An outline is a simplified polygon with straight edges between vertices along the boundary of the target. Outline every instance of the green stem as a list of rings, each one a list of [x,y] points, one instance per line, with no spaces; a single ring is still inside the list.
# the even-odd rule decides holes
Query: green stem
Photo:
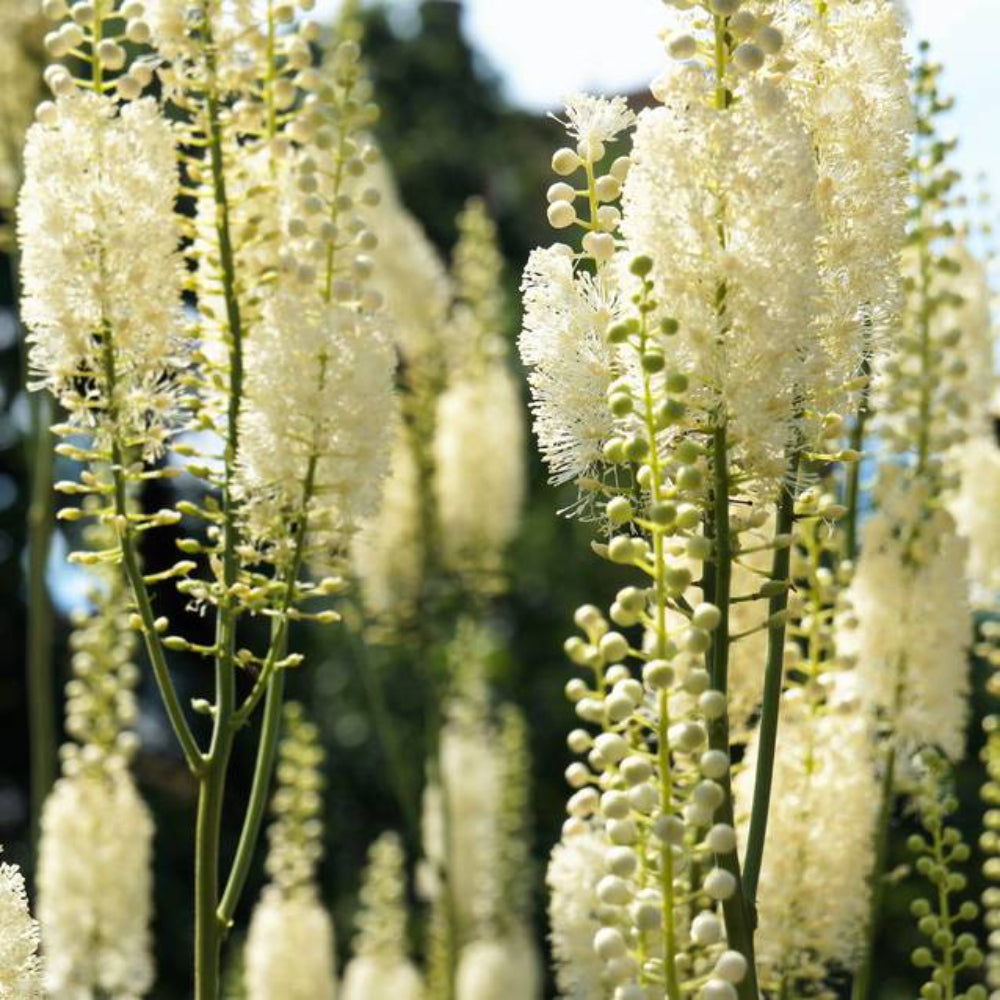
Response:
[[[745,854],[743,882],[754,925],[756,925],[756,897],[762,863],[772,787],[782,686],[784,650],[786,632],[785,615],[788,604],[788,588],[770,597],[768,608],[769,620],[775,623],[769,627],[762,712],[759,728],[758,752],[749,831]],[[799,448],[795,443],[791,448],[788,462],[789,480],[783,489],[778,505],[775,530],[777,536],[790,535],[794,524],[795,484],[799,463]],[[771,575],[773,581],[790,582],[791,545],[782,545],[774,551]]]
[[[248,806],[235,856],[217,913],[219,921],[228,929],[231,925],[239,900],[245,887],[264,818],[279,740],[285,681],[285,669],[277,669],[272,674],[267,684],[257,755]],[[279,650],[279,657],[285,653]]]
[[[865,928],[865,947],[852,986],[851,1000],[869,1000],[873,983],[875,947],[885,895],[891,820],[894,800],[895,747],[891,742],[885,758],[885,767],[881,788],[881,800],[875,846],[875,860],[869,880],[870,892],[870,906]]]
[[[52,530],[52,486],[54,455],[51,437],[51,404],[46,393],[28,393],[30,421],[25,450],[30,479],[30,498],[28,512],[28,579],[26,683],[28,696],[30,745],[31,801],[31,844],[37,844],[42,807],[56,778],[56,700],[52,648],[52,609],[46,581],[46,573]],[[15,309],[20,299],[20,275],[17,254],[11,251],[8,262]],[[24,385],[26,393],[29,380],[27,346],[21,329]]]
[[[357,656],[360,660],[360,672],[377,737],[385,755],[389,770],[389,774],[402,814],[410,845],[416,850],[420,849],[421,839],[419,813],[419,796],[410,779],[411,770],[407,765],[406,756],[400,744],[386,701],[378,670],[369,653],[368,647],[362,639],[356,639],[352,631],[350,635]]]
[[[861,459],[848,465],[845,501],[847,509],[845,517],[845,537],[844,550],[846,558],[852,561],[856,559],[858,548],[858,529],[860,510],[860,499]],[[850,437],[850,448],[859,453],[863,452],[867,424],[872,415],[870,386],[866,384],[862,390]],[[871,378],[871,357],[866,353],[862,361],[861,374],[867,378]]]
[[[660,880],[665,983],[669,1000],[680,1000],[681,992],[677,964],[677,949],[674,881],[675,871],[673,847],[664,840],[660,850]],[[669,698],[666,691],[661,691],[658,698],[657,727],[657,749],[659,772],[661,809],[667,814],[672,808],[674,785],[669,736],[671,718]],[[665,658],[667,654],[667,594],[664,531],[654,526],[653,534],[656,611],[655,629],[656,657]],[[657,431],[651,375],[644,370],[643,379],[645,424],[650,456],[649,467],[651,472],[650,495],[655,503],[660,499],[663,476],[656,436]],[[646,351],[648,333],[647,315],[642,313],[640,352]]]
[[[221,967],[221,947],[225,926],[218,916],[219,872],[219,850],[225,782],[232,746],[232,731],[231,726],[219,724],[218,704],[216,710],[216,725],[210,750],[208,768],[200,780],[195,849],[195,1000],[218,1000],[220,993]],[[224,687],[226,679],[220,678]]]
[[[52,646],[52,609],[46,581],[46,572],[52,528],[52,490],[53,448],[49,429],[51,408],[47,398],[34,394],[31,403],[31,498],[28,513],[28,595],[27,624],[28,640],[27,673],[30,731],[32,843],[37,843],[42,808],[56,777],[56,701]]]
[[[729,479],[727,430],[723,422],[713,429],[713,508],[706,524],[707,533],[714,541],[713,563],[706,563],[704,589],[720,612],[720,623],[714,631],[709,663],[712,687],[724,693],[728,692],[728,671],[731,581],[733,554],[729,523],[730,484]],[[723,904],[729,946],[743,955],[748,962],[748,971],[738,989],[740,1000],[758,1000],[759,993],[756,974],[752,923],[744,892],[738,853],[734,851],[717,856],[717,864],[736,878],[736,891]],[[712,748],[730,756],[728,712],[724,713],[709,725],[709,743]],[[720,782],[724,792],[724,801],[718,812],[718,821],[735,826],[731,776],[729,770]]]
[[[170,673],[147,586],[144,579],[133,530],[128,519],[128,505],[124,450],[116,435],[112,432],[111,453],[111,468],[116,519],[122,526],[119,530],[119,543],[122,555],[122,566],[139,614],[146,647],[168,718],[174,731],[189,769],[198,777],[202,774],[206,763],[188,723]],[[116,391],[117,376],[112,332],[105,328],[103,339],[103,360],[111,427],[115,425]]]

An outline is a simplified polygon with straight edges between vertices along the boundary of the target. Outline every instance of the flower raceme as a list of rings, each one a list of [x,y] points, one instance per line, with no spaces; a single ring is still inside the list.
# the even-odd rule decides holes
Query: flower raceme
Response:
[[[118,108],[110,97],[98,94],[72,93],[58,96],[29,131],[25,152],[26,175],[19,216],[24,291],[23,314],[29,330],[30,362],[37,386],[50,389],[69,412],[74,427],[107,440],[112,433],[152,457],[160,454],[178,419],[176,380],[182,363],[180,226],[173,207],[179,190],[174,136],[150,98]],[[123,198],[131,208],[121,211]]]
[[[0,862],[0,995],[21,1000],[43,1000],[42,965],[37,953],[39,945],[39,926],[30,914],[23,876],[17,866]]]
[[[334,935],[331,917],[320,899],[315,873],[322,850],[321,792],[323,755],[314,725],[304,720],[300,705],[288,703],[284,719],[286,735],[281,744],[277,772],[277,788],[272,806],[276,816],[270,831],[270,848],[266,867],[271,879],[255,908],[247,940],[245,970],[247,994],[253,1000],[333,1000],[336,994]]]
[[[320,28],[284,0],[179,2],[45,0],[45,13],[60,24],[44,40],[53,59],[72,57],[80,79],[58,64],[45,73],[55,99],[42,105],[28,138],[19,230],[24,263],[25,311],[36,383],[57,395],[69,414],[59,452],[88,466],[61,490],[88,500],[61,513],[68,521],[90,516],[115,533],[106,549],[80,554],[76,561],[122,568],[164,704],[210,821],[199,825],[196,906],[196,997],[217,998],[220,944],[246,877],[271,769],[283,670],[302,661],[287,649],[290,619],[337,620],[333,610],[302,610],[301,603],[334,594],[348,541],[359,516],[374,509],[393,427],[395,354],[377,318],[383,299],[371,282],[376,239],[365,217],[380,198],[364,177],[377,155],[364,135],[377,116],[349,23],[321,66],[313,63]],[[227,881],[217,869],[222,793],[235,736],[263,700],[268,722],[261,728],[260,761],[237,855]],[[209,750],[201,749],[173,683],[168,653],[190,652],[214,663],[217,702],[193,705],[213,718]],[[212,608],[218,620],[212,644],[192,643],[153,611],[152,587],[172,582],[196,610]],[[144,575],[138,545],[147,530],[183,523],[182,559]],[[138,483],[194,476],[194,489],[172,509],[144,513],[129,498]],[[270,644],[256,653],[239,642],[244,615],[272,618]],[[255,679],[244,693],[236,680],[239,667],[251,668]],[[141,991],[146,973],[134,972],[132,988]],[[79,794],[97,801],[96,783]],[[331,574],[313,583],[309,569]]]

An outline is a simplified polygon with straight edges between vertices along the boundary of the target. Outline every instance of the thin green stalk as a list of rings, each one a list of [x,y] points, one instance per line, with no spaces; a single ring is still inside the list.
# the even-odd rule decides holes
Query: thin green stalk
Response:
[[[361,678],[369,705],[376,735],[385,755],[389,770],[389,775],[402,813],[408,841],[414,849],[419,850],[421,842],[419,811],[419,792],[413,788],[410,778],[411,770],[406,765],[406,758],[392,722],[376,667],[363,640],[355,640],[355,653],[361,661]]]
[[[285,681],[285,669],[278,669],[273,672],[266,685],[266,693],[256,760],[249,801],[236,852],[218,910],[218,918],[228,932],[247,880],[265,814],[279,740]],[[279,658],[285,654],[283,648],[278,654]]]
[[[37,843],[42,808],[56,777],[56,702],[52,647],[52,608],[46,580],[46,572],[52,532],[52,485],[54,456],[51,432],[51,404],[47,395],[41,392],[29,393],[29,427],[25,442],[25,453],[30,479],[30,496],[27,522],[28,576],[26,683],[28,695],[30,745],[31,801],[31,844]],[[20,272],[17,252],[7,255],[15,311],[20,302]],[[22,369],[26,393],[29,379],[27,346],[21,329]]]
[[[726,694],[728,690],[729,630],[732,563],[733,555],[729,523],[730,492],[727,431],[723,422],[713,430],[713,506],[706,528],[714,543],[713,562],[706,564],[704,588],[720,612],[720,621],[713,633],[713,641],[708,656],[712,687]],[[758,1000],[758,994],[752,924],[744,890],[738,853],[734,851],[717,857],[717,864],[735,877],[736,888],[732,896],[723,903],[729,946],[743,955],[748,962],[748,973],[738,987],[739,1000]],[[724,713],[709,725],[709,741],[711,748],[730,755],[728,712]],[[718,812],[719,822],[735,825],[731,777],[729,771],[719,783],[723,785],[724,801]]]
[[[674,848],[664,840],[660,850],[660,879],[665,983],[669,1000],[680,1000],[681,994],[677,963],[676,920],[674,894]],[[669,811],[673,798],[673,777],[669,735],[671,719],[669,698],[665,690],[658,696],[657,737],[661,808]],[[667,594],[664,532],[654,526],[653,534],[656,611],[655,635],[657,656],[664,659],[667,654]],[[651,475],[650,494],[654,501],[660,498],[663,475],[656,439],[657,431],[651,376],[643,370],[644,414],[650,456],[649,465]],[[644,311],[641,321],[641,353],[647,349],[647,315]]]
[[[852,984],[851,1000],[869,1000],[873,983],[875,948],[886,889],[886,876],[890,838],[890,828],[894,799],[895,746],[891,742],[884,761],[885,767],[881,788],[881,803],[876,837],[874,866],[869,880],[870,892],[870,906],[865,928],[865,944],[862,958]]]
[[[770,597],[768,606],[769,620],[767,655],[757,761],[749,831],[744,860],[743,883],[754,926],[756,926],[756,898],[765,842],[772,786],[782,686],[784,649],[786,632],[785,616],[788,604],[788,588]],[[790,535],[794,524],[795,484],[799,463],[798,443],[791,446],[788,464],[789,480],[783,489],[778,505],[775,530],[777,536]],[[791,545],[782,545],[774,551],[771,574],[773,581],[790,582]]]
[[[224,463],[222,584],[217,613],[213,731],[205,770],[200,781],[196,841],[195,904],[195,1000],[218,1000],[220,985],[221,946],[225,924],[218,916],[220,883],[219,868],[221,821],[225,785],[235,730],[232,719],[236,710],[235,671],[236,609],[231,592],[237,578],[237,528],[232,487],[239,447],[239,419],[243,390],[243,331],[232,242],[219,104],[215,88],[216,68],[211,16],[205,16],[205,54],[210,83],[206,95],[207,131],[211,178],[217,215],[216,231],[219,243],[219,260],[230,340],[228,405]]]
[[[195,847],[195,1000],[218,1000],[220,994],[221,952],[224,926],[217,914],[219,894],[219,862],[222,815],[227,770],[232,747],[233,731],[229,724],[221,724],[218,700],[216,710],[216,724],[208,757],[208,768],[200,780]],[[227,684],[224,674],[218,680],[217,701]]]
[[[860,495],[861,463],[860,459],[848,465],[845,501],[847,511],[844,521],[844,551],[846,558],[852,561],[856,559],[858,548],[858,526],[860,518]],[[858,453],[863,452],[867,426],[872,414],[870,385],[866,384],[862,390],[850,437],[850,449]],[[872,373],[870,356],[866,353],[862,361],[861,374],[869,380]]]
[[[31,496],[28,513],[28,534],[27,683],[29,711],[31,777],[31,843],[37,843],[42,808],[56,778],[56,703],[52,643],[52,609],[46,581],[46,573],[52,529],[52,492],[53,450],[50,429],[51,406],[48,399],[36,393],[31,400],[30,412]]]

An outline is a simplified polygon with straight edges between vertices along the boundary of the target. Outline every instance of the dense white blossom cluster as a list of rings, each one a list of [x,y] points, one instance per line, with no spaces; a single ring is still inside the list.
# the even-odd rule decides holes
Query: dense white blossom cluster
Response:
[[[553,483],[572,482],[590,474],[602,460],[602,448],[614,431],[614,421],[605,401],[613,370],[613,352],[605,340],[605,330],[618,311],[617,296],[600,280],[575,270],[572,252],[561,244],[548,248],[531,251],[522,282],[524,317],[520,343],[521,358],[529,368],[534,426],[540,451],[550,470]]]
[[[60,778],[46,803],[42,819],[38,874],[38,913],[44,943],[46,991],[54,1000],[70,1000],[102,994],[113,1000],[135,1000],[146,995],[153,983],[154,970],[151,946],[152,875],[151,858],[153,822],[127,770],[114,770],[106,773],[84,772]]]
[[[624,187],[622,229],[631,252],[648,254],[658,263],[656,293],[681,325],[673,350],[697,376],[695,399],[719,422],[728,422],[738,444],[737,459],[747,474],[769,490],[784,477],[786,448],[796,408],[796,393],[807,391],[803,357],[814,357],[812,338],[818,292],[816,258],[820,221],[815,205],[816,170],[812,142],[780,91],[768,83],[749,85],[732,111],[712,106],[712,84],[696,69],[682,66],[657,82],[654,92],[663,105],[640,114],[632,149],[633,165]]]
[[[333,1000],[336,994],[334,930],[330,915],[318,896],[315,871],[322,852],[322,763],[324,757],[315,725],[304,720],[301,706],[290,702],[285,709],[285,736],[281,742],[273,807],[276,817],[269,831],[270,847],[266,866],[271,880],[254,909],[247,941],[245,972],[247,995],[252,1000]]]
[[[420,594],[425,568],[423,541],[423,508],[419,467],[412,436],[416,432],[399,421],[389,455],[389,472],[384,482],[376,514],[365,519],[352,542],[352,564],[359,579],[365,606],[374,617],[409,617]]]
[[[935,745],[955,761],[963,755],[970,686],[968,656],[972,638],[967,590],[965,583],[966,544],[957,534],[952,516],[942,509],[928,514],[926,491],[918,484],[908,485],[900,475],[895,482],[884,482],[879,495],[880,509],[866,525],[862,535],[862,556],[847,596],[856,618],[853,628],[844,628],[840,638],[842,651],[855,657],[858,694],[865,705],[880,712],[900,745],[912,751],[925,744]]]
[[[419,972],[407,956],[407,917],[405,899],[406,894],[403,852],[397,836],[385,833],[372,846],[361,892],[361,910],[358,920],[358,933],[353,946],[353,956],[345,970],[340,1000],[369,1000],[373,997],[392,997],[396,1000],[422,1000],[423,984]]]
[[[604,873],[604,840],[598,828],[591,826],[585,829],[568,831],[553,850],[545,879],[549,894],[549,912],[550,934],[558,988],[564,1000],[604,1000],[607,993],[602,961],[594,949],[595,936],[602,926],[602,905],[597,896],[597,886]]]
[[[879,792],[870,719],[848,698],[824,708],[810,703],[801,690],[792,690],[783,703],[774,774],[773,804],[757,899],[758,918],[757,955],[765,980],[799,987],[823,979],[831,963],[850,970],[862,943],[870,903],[868,879],[874,865],[875,825],[879,810]],[[741,837],[745,842],[757,757],[757,740],[750,741],[745,768],[735,782]]]
[[[0,862],[0,996],[6,1000],[43,1000],[42,966],[38,953],[40,936],[38,923],[31,917],[23,876],[17,866]]]
[[[795,63],[787,82],[792,105],[813,138],[817,165],[817,204],[821,221],[819,248],[821,295],[816,323],[817,341],[806,365],[827,369],[828,391],[815,402],[842,409],[847,396],[830,396],[858,373],[859,359],[882,348],[895,332],[902,310],[902,279],[900,257],[904,240],[908,189],[906,165],[913,122],[902,17],[892,0],[864,0],[858,3],[837,1],[827,4],[792,5],[786,16],[787,53]],[[822,388],[818,373],[806,383]]]
[[[18,220],[22,251],[23,317],[29,329],[30,363],[38,384],[52,390],[83,429],[116,427],[119,435],[155,454],[161,449],[174,417],[175,400],[171,382],[181,361],[179,224],[173,208],[179,185],[172,132],[152,100],[141,100],[117,109],[114,100],[94,94],[70,93],[47,107],[27,135],[24,178]],[[120,211],[123,200],[131,206],[128,212]]]
[[[515,997],[531,1000],[541,995],[542,977],[537,947],[528,927],[503,938],[473,941],[463,949],[457,966],[455,994],[456,1000],[504,1000]]]
[[[362,514],[375,508],[381,481],[388,467],[393,401],[394,354],[390,343],[375,327],[341,304],[313,301],[290,290],[276,295],[265,311],[265,321],[249,347],[246,406],[243,412],[240,488],[245,501],[251,538],[276,545],[288,540],[289,519],[308,519],[312,548],[333,554],[337,540],[354,526]]]
[[[434,445],[435,487],[445,559],[452,565],[480,570],[496,570],[499,559],[518,531],[525,488],[525,435],[519,386],[504,365],[493,363],[477,374],[455,379],[438,400]]]
[[[313,894],[284,895],[277,886],[268,886],[255,908],[247,938],[245,954],[245,975],[248,1000],[334,1000],[337,994],[333,964],[334,948],[333,926],[328,911]]]
[[[373,285],[385,297],[386,313],[397,346],[404,363],[418,372],[429,364],[440,363],[451,346],[448,318],[453,296],[452,282],[444,262],[421,225],[403,204],[387,166],[379,163],[370,172],[370,183],[380,194],[380,202],[369,211],[369,220],[379,242],[372,252],[376,265]]]

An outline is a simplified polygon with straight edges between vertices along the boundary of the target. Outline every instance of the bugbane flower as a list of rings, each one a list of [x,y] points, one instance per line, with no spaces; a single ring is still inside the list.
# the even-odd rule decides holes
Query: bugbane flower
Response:
[[[286,736],[281,742],[273,807],[276,818],[269,831],[270,845],[267,866],[271,879],[253,913],[246,948],[245,979],[249,1000],[333,1000],[336,994],[334,931],[330,915],[320,900],[316,884],[316,867],[322,852],[322,749],[319,745],[315,726],[304,720],[300,705],[291,702],[285,709]]]
[[[482,698],[454,699],[447,708],[446,721],[439,738],[438,781],[430,784],[424,807],[424,847],[427,860],[436,872],[443,875],[443,883],[432,888],[434,896],[446,890],[455,909],[460,940],[467,940],[476,936],[490,903],[490,878],[496,861],[496,831],[499,818],[498,790],[500,786],[499,760],[489,742],[482,738],[488,728]]]
[[[345,971],[340,1000],[370,1000],[374,997],[392,997],[398,1000],[422,1000],[423,990],[420,974],[406,955],[406,929],[407,917],[405,905],[404,858],[398,838],[392,834],[384,834],[372,846],[361,892],[361,911],[358,917],[358,934],[354,943],[354,954]]]
[[[549,892],[549,915],[551,944],[556,967],[556,980],[563,1000],[605,1000],[607,993],[603,978],[603,963],[593,949],[594,938],[601,925],[601,906],[596,893],[597,884],[605,874],[604,861],[605,847],[603,838],[596,829],[566,833],[553,850],[547,872],[546,882]]]
[[[506,367],[506,346],[502,333],[503,296],[501,289],[503,261],[499,251],[497,229],[481,201],[471,200],[458,218],[460,237],[454,253],[453,270],[456,304],[452,314],[447,386],[437,400],[434,445],[434,485],[444,560],[450,567],[472,573],[487,573],[498,570],[505,549],[516,534],[525,492],[524,433],[521,401],[517,383]]]
[[[539,997],[541,989],[541,963],[533,937],[528,928],[520,928],[504,938],[479,940],[466,945],[460,955],[457,968],[455,995],[457,1000],[507,1000],[514,997],[530,1000]]]
[[[577,272],[569,249],[560,245],[531,252],[522,283],[524,318],[519,343],[522,360],[530,370],[528,379],[532,392],[532,411],[539,448],[551,474],[553,484],[570,482],[590,473],[602,457],[602,446],[613,433],[614,423],[606,403],[607,389],[614,376],[613,353],[605,341],[604,332],[620,310],[616,295],[588,274]]]
[[[624,185],[622,230],[632,254],[647,254],[656,262],[656,294],[681,324],[674,348],[680,366],[697,374],[696,399],[728,422],[737,445],[734,460],[767,493],[784,477],[784,453],[803,377],[802,358],[810,353],[817,285],[816,250],[819,221],[814,202],[816,175],[812,144],[779,90],[769,84],[748,83],[733,108],[723,111],[711,106],[711,83],[692,66],[672,70],[653,87],[662,105],[640,113],[634,137],[631,169]]]
[[[155,453],[173,420],[174,398],[170,381],[178,366],[181,275],[177,218],[173,210],[178,184],[173,136],[152,100],[135,101],[118,111],[113,100],[90,93],[58,97],[53,108],[29,130],[25,154],[25,179],[18,213],[24,289],[23,315],[29,329],[30,359],[36,385],[50,388],[85,429],[113,420],[126,437]]]
[[[841,631],[841,650],[855,657],[858,692],[864,704],[882,713],[899,744],[911,751],[927,744],[936,746],[954,761],[963,756],[970,685],[968,659],[971,636],[970,613],[965,578],[966,544],[957,534],[952,516],[943,510],[926,514],[926,490],[919,484],[906,485],[900,476],[887,478],[880,491],[880,508],[862,532],[862,555],[847,596],[857,623]]]
[[[842,407],[847,395],[835,396],[840,384],[855,376],[862,357],[875,351],[898,324],[902,308],[900,257],[905,235],[909,138],[913,125],[902,17],[891,0],[831,3],[819,11],[813,3],[793,7],[788,15],[786,53],[795,63],[786,80],[792,105],[809,132],[815,151],[818,176],[817,197],[821,226],[819,249],[821,291],[817,321],[817,347],[807,363],[828,370],[821,405]],[[823,388],[825,382],[809,379],[810,384]]]
[[[38,953],[40,935],[37,922],[31,917],[23,876],[17,866],[0,862],[0,997],[4,1000],[43,1000],[42,969]]]
[[[152,894],[151,875],[152,819],[127,770],[117,769],[106,773],[86,771],[60,778],[46,802],[42,818],[38,874],[38,913],[44,941],[46,991],[55,1000],[77,1000],[82,996],[104,995],[114,1000],[133,1000],[146,994],[152,986],[154,973],[150,929]]]
[[[778,738],[770,816],[757,899],[759,921],[755,951],[767,977],[800,985],[822,980],[830,964],[851,968],[862,944],[870,904],[868,878],[874,863],[875,825],[880,803],[870,719],[849,701],[827,707],[810,705],[798,689],[785,695]],[[756,736],[749,745],[746,764],[735,783],[740,835],[745,841],[758,757]]]
[[[250,537],[263,546],[288,544],[288,524],[308,515],[309,547],[321,555],[333,555],[361,516],[376,508],[379,485],[386,471],[394,409],[393,392],[394,353],[388,340],[367,316],[337,302],[329,303],[288,290],[279,291],[267,305],[264,322],[248,349],[246,397],[242,419],[239,485],[246,507]]]
[[[433,360],[440,362],[444,353],[450,348],[448,314],[452,298],[452,285],[443,261],[420,224],[402,203],[394,182],[387,168],[379,162],[371,170],[370,183],[380,194],[380,202],[369,211],[368,219],[378,242],[372,253],[376,266],[372,285],[385,297],[387,317],[395,343],[408,365],[419,367]]]
[[[334,944],[332,923],[328,912],[313,893],[285,896],[276,886],[268,886],[254,911],[246,944],[245,973],[248,1000],[332,1000],[336,995],[336,983],[333,966]]]
[[[434,448],[435,486],[445,559],[452,565],[477,571],[497,570],[504,550],[517,533],[525,488],[524,451],[524,430],[521,398],[517,383],[503,364],[493,361],[481,371],[458,376],[438,400]]]
[[[388,475],[384,481],[376,513],[363,521],[352,542],[351,550],[352,564],[360,582],[363,600],[369,613],[377,617],[388,616],[405,619],[411,614],[420,592],[424,571],[423,531],[420,474],[411,436],[416,432],[399,421],[390,454]]]
[[[152,985],[154,970],[151,949],[153,822],[127,767],[139,741],[131,730],[138,716],[134,690],[140,675],[134,663],[135,639],[128,622],[130,602],[121,576],[107,567],[93,597],[94,609],[76,617],[71,639],[73,678],[66,684],[66,730],[72,740],[61,748],[62,774],[46,802],[42,813],[38,877],[38,912],[43,934],[48,994],[60,1000],[103,995],[118,1000],[144,996]],[[92,527],[90,544],[103,544],[107,529]]]

